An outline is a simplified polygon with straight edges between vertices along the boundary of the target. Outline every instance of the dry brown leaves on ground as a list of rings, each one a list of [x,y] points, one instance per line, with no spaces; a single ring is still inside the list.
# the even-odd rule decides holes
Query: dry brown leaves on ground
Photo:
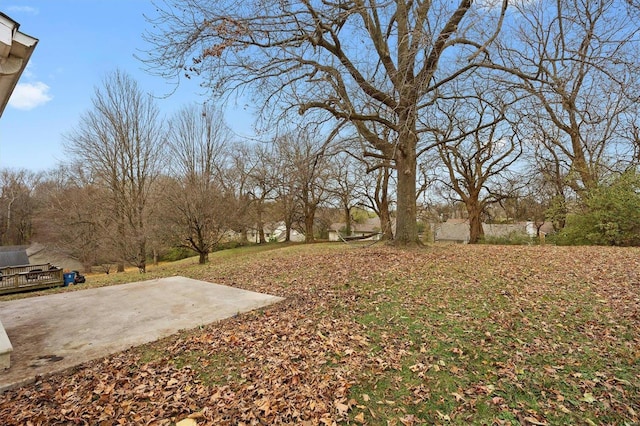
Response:
[[[74,370],[0,395],[0,423],[8,425],[71,424],[88,425],[173,424],[188,417],[200,425],[343,424],[499,424],[548,425],[563,422],[589,424],[633,424],[640,421],[639,350],[640,312],[640,251],[632,249],[471,246],[436,246],[405,251],[381,246],[363,249],[322,245],[284,249],[179,272],[183,275],[285,297],[285,301],[264,310],[249,313],[80,366]]]

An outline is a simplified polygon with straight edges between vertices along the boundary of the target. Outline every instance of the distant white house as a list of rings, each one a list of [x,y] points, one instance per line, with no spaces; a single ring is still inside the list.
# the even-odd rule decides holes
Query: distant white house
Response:
[[[284,242],[286,239],[286,227],[284,222],[275,222],[273,223],[265,224],[264,227],[265,240],[268,242]],[[305,235],[291,228],[290,241],[295,242],[305,242]],[[247,232],[247,240],[251,242],[258,243],[260,242],[258,229],[252,229]]]
[[[1,117],[12,93],[30,58],[39,40],[18,31],[19,24],[0,11],[0,117]]]

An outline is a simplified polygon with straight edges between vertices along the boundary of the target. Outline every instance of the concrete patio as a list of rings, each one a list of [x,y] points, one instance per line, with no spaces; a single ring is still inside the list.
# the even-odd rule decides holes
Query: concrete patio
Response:
[[[0,319],[13,347],[10,368],[0,372],[0,392],[13,387],[32,382],[39,376],[44,376],[117,352],[171,335],[183,329],[191,329],[280,301],[282,298],[177,276],[127,284],[0,302]]]

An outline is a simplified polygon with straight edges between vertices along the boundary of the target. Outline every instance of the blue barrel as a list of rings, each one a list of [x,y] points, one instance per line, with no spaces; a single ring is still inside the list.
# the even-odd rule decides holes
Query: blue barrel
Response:
[[[71,272],[69,273],[64,273],[63,275],[64,285],[65,287],[70,285],[74,283],[75,277],[75,272]]]

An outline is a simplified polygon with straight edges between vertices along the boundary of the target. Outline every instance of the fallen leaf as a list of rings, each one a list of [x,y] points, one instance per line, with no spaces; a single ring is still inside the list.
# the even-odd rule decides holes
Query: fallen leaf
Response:
[[[334,405],[335,407],[338,411],[341,416],[344,416],[349,410],[349,406],[343,403],[336,401],[335,400]]]
[[[186,418],[176,423],[176,426],[197,426],[198,424],[194,419]]]
[[[403,425],[407,426],[411,426],[416,425],[419,421],[419,420],[415,415],[411,414],[405,416],[398,419]]]
[[[529,423],[536,426],[547,426],[548,424],[547,422],[541,421],[533,417],[529,416],[525,417],[524,416],[524,420]]]
[[[436,413],[441,420],[447,421],[451,421],[450,415],[444,414],[438,410],[436,410]]]
[[[464,402],[465,400],[465,398],[460,394],[455,392],[450,394],[455,397],[456,402]]]

